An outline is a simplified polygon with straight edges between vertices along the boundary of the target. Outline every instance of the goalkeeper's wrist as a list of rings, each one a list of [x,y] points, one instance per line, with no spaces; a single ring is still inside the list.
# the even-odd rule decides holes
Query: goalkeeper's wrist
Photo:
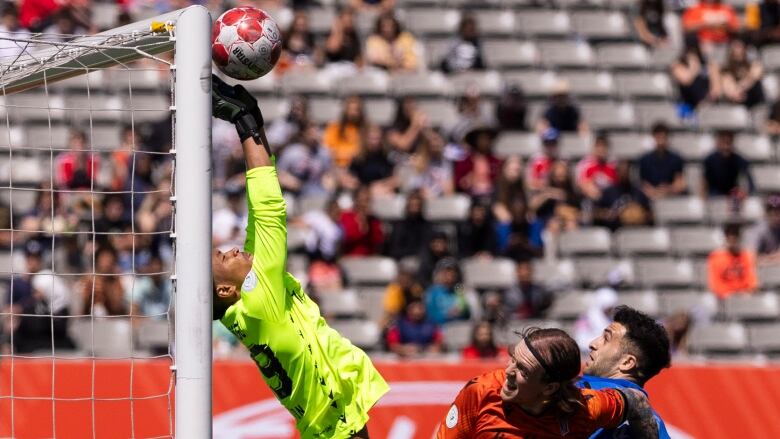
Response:
[[[242,143],[249,138],[253,138],[258,144],[261,143],[260,136],[260,130],[256,120],[253,116],[247,113],[240,114],[234,122],[237,132]]]

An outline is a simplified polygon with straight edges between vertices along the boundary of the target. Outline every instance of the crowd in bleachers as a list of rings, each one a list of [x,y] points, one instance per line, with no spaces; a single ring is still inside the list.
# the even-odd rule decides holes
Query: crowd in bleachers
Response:
[[[269,1],[237,1],[267,9],[283,27],[283,54],[274,74],[244,84],[259,97],[289,212],[289,270],[306,283],[332,325],[363,347],[409,357],[463,349],[466,357],[499,355],[511,329],[530,324],[559,325],[571,330],[583,346],[617,303],[627,303],[665,320],[679,352],[777,353],[780,347],[765,340],[780,329],[780,300],[771,289],[780,284],[780,209],[777,137],[780,133],[780,108],[775,70],[780,66],[780,6],[771,0],[738,5],[711,0],[689,5],[653,0],[459,2],[454,0],[356,1],[346,4]],[[84,230],[84,239],[40,239],[44,250],[55,248],[57,272],[101,274],[72,277],[71,314],[164,315],[168,308],[163,278],[170,261],[170,173],[165,119],[120,132],[113,124],[112,153],[84,151],[96,142],[73,129],[64,152],[53,155],[55,173],[28,215],[13,211],[13,229],[44,230],[43,220],[69,231]],[[214,122],[214,246],[242,246],[246,216],[243,194],[243,157],[232,125]],[[110,27],[189,2],[88,2],[72,4],[75,26],[90,31]],[[64,10],[38,21],[23,17],[23,0],[15,24],[11,7],[4,14],[5,32],[44,32],[63,21]],[[51,196],[50,186],[58,190],[98,187],[125,194],[94,198]],[[228,355],[237,343],[216,324],[215,351]],[[5,244],[31,242],[29,236],[16,232],[5,237]],[[136,93],[156,89],[155,79],[134,83]],[[91,233],[119,232],[88,245]],[[31,282],[28,276],[16,276],[10,290]],[[205,2],[217,14],[233,4]],[[41,131],[25,120],[27,139]],[[25,247],[33,268],[37,254]],[[53,303],[55,296],[29,293]]]

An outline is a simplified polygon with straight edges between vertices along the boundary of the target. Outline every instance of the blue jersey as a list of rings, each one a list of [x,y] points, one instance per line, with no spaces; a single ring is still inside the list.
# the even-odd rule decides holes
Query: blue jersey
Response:
[[[635,383],[628,380],[606,378],[589,375],[583,375],[577,383],[578,387],[598,390],[607,388],[616,389],[628,388],[638,390],[642,392],[646,395],[647,394],[643,388]],[[625,422],[617,428],[612,430],[599,429],[592,434],[590,439],[627,439],[631,438],[627,422]],[[655,419],[659,428],[659,439],[671,439],[663,421],[657,413],[653,411]]]

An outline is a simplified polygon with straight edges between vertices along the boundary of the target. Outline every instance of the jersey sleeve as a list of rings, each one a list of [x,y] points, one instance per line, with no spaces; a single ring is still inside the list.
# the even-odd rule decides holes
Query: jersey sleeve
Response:
[[[466,385],[459,393],[441,423],[436,438],[439,439],[469,439],[474,437],[477,430],[477,424],[479,415],[481,395],[480,394],[480,386],[475,378],[470,381]]]
[[[620,391],[613,389],[603,389],[605,390],[591,391],[591,397],[587,402],[588,410],[594,423],[594,427],[601,427],[611,429],[615,428],[624,422],[625,415],[625,399]]]
[[[253,168],[246,173],[247,200],[249,207],[249,217],[245,250],[253,254],[252,272],[248,275],[242,287],[241,297],[248,314],[253,317],[270,320],[278,320],[282,318],[284,311],[285,298],[283,281],[287,250],[286,237],[286,208],[275,168],[271,166]]]

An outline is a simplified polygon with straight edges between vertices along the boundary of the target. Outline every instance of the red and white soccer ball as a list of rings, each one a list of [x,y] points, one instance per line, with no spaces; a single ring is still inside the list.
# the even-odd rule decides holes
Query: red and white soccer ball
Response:
[[[263,10],[251,7],[241,7],[231,9],[222,14],[214,23],[212,31],[212,57],[214,62],[221,71],[232,78],[240,80],[253,80],[265,75],[271,71],[279,59],[282,48],[281,35],[275,21]]]

